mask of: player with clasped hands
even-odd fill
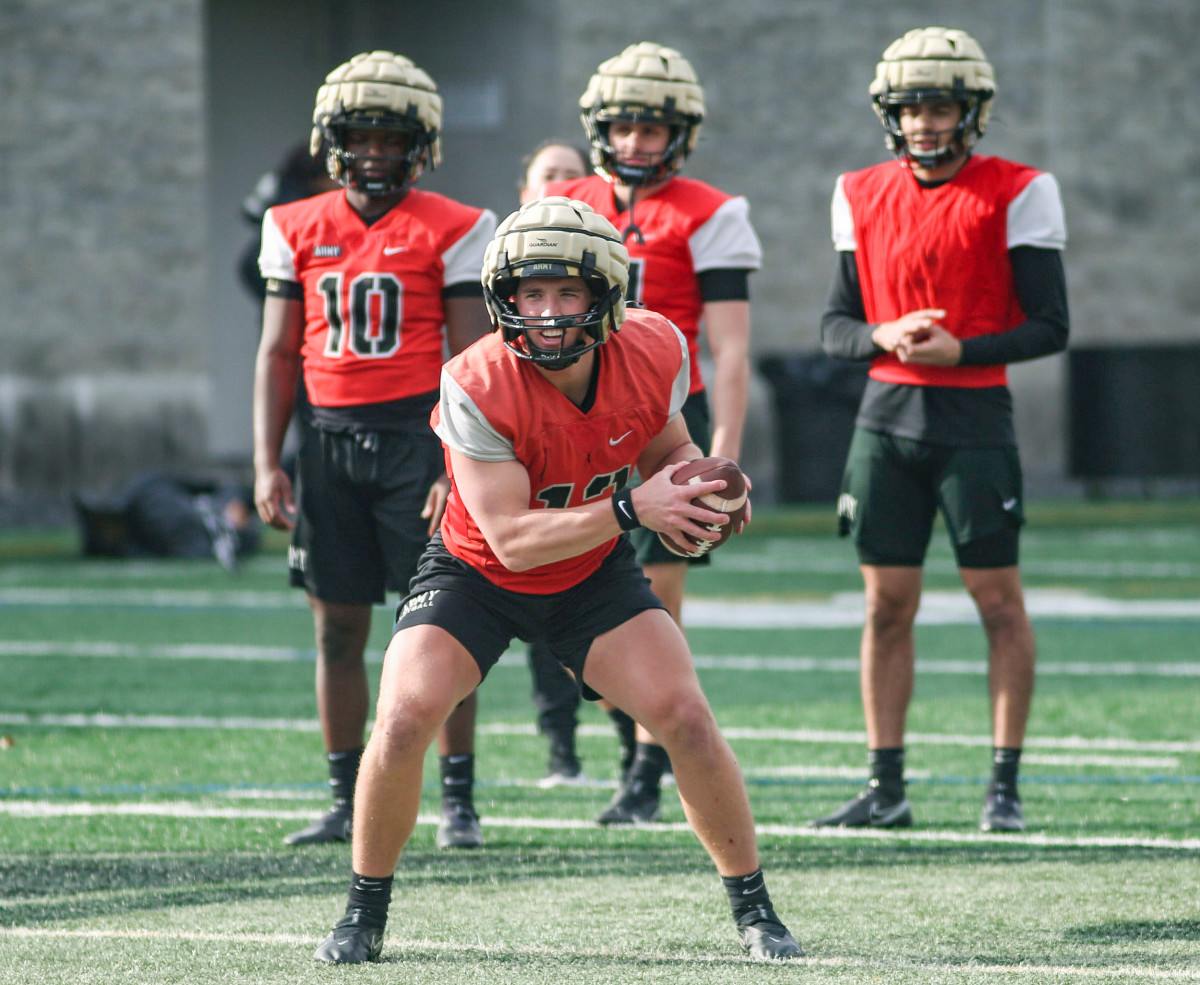
[[[1059,352],[1067,343],[1069,319],[1062,259],[1067,230],[1055,176],[1022,164],[973,152],[988,123],[996,88],[994,71],[976,40],[962,30],[932,27],[910,31],[887,47],[869,89],[896,160],[839,177],[831,207],[838,268],[821,328],[824,347],[831,356],[871,362],[838,502],[841,530],[855,541],[866,598],[861,679],[871,777],[861,794],[812,824],[821,827],[907,828],[914,821],[904,782],[906,716],[914,681],[914,623],[921,599],[923,566],[935,516],[940,510],[952,541],[961,579],[977,605],[987,642],[992,728],[992,770],[979,823],[984,832],[1019,832],[1026,826],[1016,778],[1034,686],[1035,646],[1018,567],[1023,485],[1005,366]]]

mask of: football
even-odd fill
[[[736,463],[726,458],[706,457],[687,463],[671,476],[677,486],[720,479],[727,483],[725,489],[693,499],[693,503],[728,515],[730,519],[727,524],[707,526],[714,538],[702,540],[687,536],[687,540],[696,546],[693,551],[685,553],[666,535],[659,533],[659,539],[668,550],[681,557],[699,557],[711,552],[724,543],[734,534],[745,515],[748,493],[744,475]]]

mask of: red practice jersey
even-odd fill
[[[609,496],[628,482],[645,447],[681,409],[688,390],[688,359],[685,339],[667,319],[652,311],[629,309],[623,327],[595,352],[599,363],[595,400],[589,411],[582,410],[562,394],[528,361],[520,359],[504,346],[499,332],[493,333],[449,361],[442,371],[441,401],[430,418],[445,446],[473,459],[486,462],[519,461],[529,474],[531,510],[574,507]],[[448,452],[446,468],[453,483],[440,530],[448,550],[501,587],[522,593],[547,594],[571,588],[593,573],[615,546],[616,538],[578,556],[521,572],[508,571],[496,557],[459,496]]]
[[[952,179],[933,188],[920,186],[908,169],[892,161],[840,176],[833,204],[834,241],[839,250],[854,250],[867,323],[876,324],[896,320],[908,312],[925,309],[945,309],[944,327],[958,339],[1005,332],[1026,321],[1014,287],[1008,251],[1018,245],[1063,249],[1067,235],[1057,183],[1052,175],[999,158],[974,155]],[[936,386],[981,387],[1005,385],[1007,368],[1003,365],[938,367],[901,363],[893,353],[875,357],[869,375],[884,382]]]
[[[744,197],[729,195],[698,180],[676,176],[646,198],[635,196],[633,216],[645,242],[632,233],[624,239],[631,260],[628,299],[666,316],[677,325],[687,339],[691,358],[691,393],[704,389],[699,367],[699,337],[703,305],[697,273],[721,269],[757,270],[762,266],[762,248],[749,219],[749,205]],[[629,225],[629,213],[615,202],[612,185],[599,175],[545,185],[542,195],[561,195],[585,202],[623,233]]]
[[[484,251],[495,230],[495,217],[490,211],[466,206],[438,194],[411,189],[395,207],[369,225],[348,205],[343,189],[271,208],[264,217],[260,269],[264,278],[298,282],[303,292],[305,331],[302,353],[306,392],[314,407],[341,407],[391,401],[436,391],[443,357],[443,290],[451,285],[479,281]]]

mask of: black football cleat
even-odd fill
[[[314,961],[331,964],[358,964],[377,961],[381,953],[384,935],[384,928],[365,921],[363,911],[351,908],[314,952]]]
[[[802,957],[803,953],[800,946],[770,907],[759,907],[743,915],[737,922],[737,929],[742,948],[753,959],[763,961],[774,961]]]
[[[979,825],[981,831],[991,833],[1021,832],[1025,831],[1025,822],[1020,801],[1004,792],[988,790]]]
[[[302,830],[287,835],[284,839],[284,843],[290,845],[301,845],[340,842],[348,842],[352,840],[352,805],[337,803],[326,813]]]
[[[872,779],[861,793],[834,812],[810,822],[810,827],[879,828],[907,828],[912,826],[913,820],[911,806],[907,798],[902,795],[899,800],[887,800],[881,791],[877,780]]]
[[[540,788],[550,788],[560,786],[580,785],[588,782],[583,773],[582,764],[574,750],[573,744],[555,743],[551,749],[546,776],[537,782]]]
[[[443,803],[441,817],[436,836],[436,844],[439,849],[462,848],[477,848],[483,846],[483,836],[478,815],[470,805],[459,802]]]
[[[618,788],[610,803],[596,818],[596,822],[603,826],[622,824],[637,824],[658,821],[660,814],[660,788],[656,785],[652,786],[637,780],[632,780]]]

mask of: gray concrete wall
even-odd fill
[[[247,458],[254,311],[231,272],[247,229],[236,216],[237,203],[290,139],[303,137],[314,86],[329,63],[375,43],[405,51],[436,74],[464,125],[447,124],[447,167],[429,177],[429,187],[506,213],[519,152],[548,134],[581,135],[574,104],[595,64],[635,39],[675,44],[691,58],[705,85],[710,117],[687,172],[748,197],[767,252],[767,267],[753,280],[755,353],[813,348],[833,260],[828,234],[828,200],[837,173],[883,160],[886,151],[865,91],[882,47],[908,27],[942,23],[974,32],[996,66],[1000,94],[983,150],[1054,170],[1062,183],[1071,238],[1067,258],[1075,345],[1200,339],[1199,282],[1192,270],[1200,228],[1200,108],[1190,96],[1200,72],[1200,6],[1192,0],[1017,0],[1002,4],[849,0],[607,0],[426,0],[296,0],[242,4],[229,0],[42,0],[0,4],[0,156],[6,177],[0,204],[0,501],[52,499],[70,486],[112,486],[140,467],[190,468]],[[1067,490],[1064,360],[1060,357],[1012,370],[1018,424],[1031,490]],[[766,492],[773,469],[774,424],[766,385],[756,384],[744,462]],[[496,97],[489,113],[474,113],[479,91]]]
[[[208,379],[203,322],[204,233],[202,183],[205,170],[199,0],[162,0],[154,3],[73,0],[69,2],[0,4],[0,152],[4,177],[0,201],[0,497],[44,499],[76,484],[118,482],[141,466],[185,467],[205,447]]]

